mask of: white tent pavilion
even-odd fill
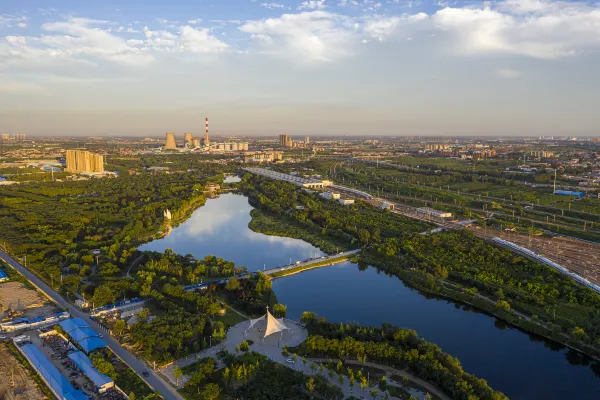
[[[282,319],[278,320],[274,317],[272,315],[269,310],[267,305],[267,311],[265,315],[256,319],[252,319],[249,326],[246,331],[250,330],[256,324],[261,321],[266,320],[266,327],[265,332],[263,338],[269,336],[274,333],[280,332],[282,334],[284,330],[289,330],[289,328],[283,323]]]

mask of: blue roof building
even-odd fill
[[[87,353],[99,348],[107,347],[106,342],[100,338],[98,334],[81,318],[72,318],[60,322],[59,325],[73,340],[76,343]]]
[[[93,365],[91,361],[85,354],[80,351],[76,351],[68,355],[69,359],[74,362],[77,367],[89,378],[98,389],[99,392],[103,392],[110,388],[114,387],[114,381],[109,377],[105,375],[100,373]]]
[[[0,282],[1,282],[5,281],[9,279],[7,274],[0,268]]]
[[[89,327],[89,326],[83,319],[79,318],[72,318],[66,320],[59,323],[59,326],[67,333],[79,327]]]
[[[27,344],[20,347],[21,350],[25,355],[32,366],[37,371],[57,397],[62,400],[88,400],[87,396],[79,390],[75,390],[71,384],[39,349],[35,344]]]

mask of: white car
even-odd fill
[[[295,364],[295,362],[293,358],[287,358],[286,361],[286,363],[293,364]]]

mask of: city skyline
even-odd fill
[[[594,108],[600,99],[600,84],[594,68],[600,60],[595,48],[600,44],[600,9],[597,5],[574,1],[505,0],[497,2],[332,1],[324,0],[285,2],[236,1],[217,3],[176,0],[167,6],[156,0],[142,3],[136,0],[108,5],[97,2],[82,4],[69,0],[48,2],[11,0],[0,7],[0,131],[42,135],[160,136],[168,132],[191,132],[201,137],[205,115],[211,118],[214,135],[409,135],[596,136],[600,118]]]

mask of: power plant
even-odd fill
[[[178,149],[175,137],[175,133],[170,132],[166,134],[166,141],[163,150],[172,150],[177,151],[196,150],[214,152],[227,151],[225,152],[234,151],[248,151],[249,147],[249,142],[237,142],[215,143],[211,143],[209,138],[208,123],[208,117],[205,120],[205,134],[204,138],[195,137],[189,132],[184,133],[184,142],[183,147],[179,148]]]

